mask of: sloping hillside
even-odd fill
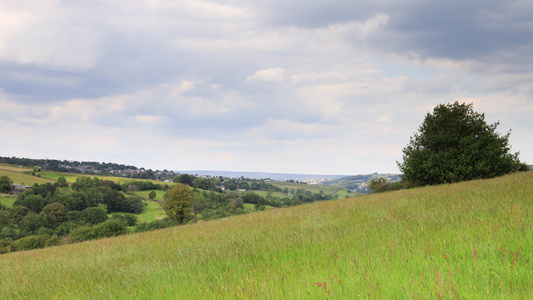
[[[300,299],[407,298],[533,298],[533,218],[533,172],[526,172],[495,179],[416,189],[318,203],[178,227],[148,233],[136,234],[46,249],[0,255],[0,298],[86,299],[137,298],[187,299],[240,298]]]
[[[7,176],[14,182],[12,183],[21,184],[31,185],[37,183],[41,184],[51,182],[56,182],[53,180],[47,179],[35,176],[28,174],[33,170],[25,168],[21,168],[14,166],[4,164],[0,164],[0,176]]]

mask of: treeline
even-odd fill
[[[194,211],[197,216],[196,220],[208,220],[230,216],[245,213],[242,203],[254,204],[255,210],[263,210],[268,206],[277,208],[300,205],[306,203],[334,199],[338,197],[337,195],[326,195],[323,193],[313,193],[310,191],[302,189],[286,188],[281,188],[270,183],[264,179],[250,179],[242,177],[238,179],[233,178],[215,177],[208,178],[202,177],[196,177],[190,174],[180,174],[174,178],[174,182],[188,185],[193,188],[193,201]],[[253,191],[263,191],[267,193],[264,197]],[[283,197],[273,196],[274,192],[285,194]]]
[[[293,195],[289,195],[282,197],[273,196],[271,192],[267,192],[266,196],[262,196],[252,191],[239,193],[232,191],[223,193],[211,191],[200,190],[195,188],[192,190],[193,198],[193,209],[196,216],[191,222],[195,222],[199,220],[210,220],[248,213],[244,208],[244,203],[253,204],[255,209],[261,211],[269,207],[279,208],[326,200],[331,200],[335,196],[314,193],[301,189],[297,189]]]
[[[226,178],[221,176],[217,177],[199,177],[189,174],[180,174],[173,179],[174,182],[181,183],[191,186],[191,187],[211,191],[217,191],[219,192],[226,191],[249,190],[266,191],[270,190],[274,192],[281,192],[282,190],[278,187],[269,183],[263,179],[250,179],[242,177],[240,179],[232,178]]]
[[[82,173],[88,175],[102,175],[115,176],[117,175],[129,178],[153,180],[171,180],[177,175],[172,171],[165,170],[161,171],[158,170],[154,171],[150,169],[138,168],[136,166],[113,163],[82,161],[56,160],[54,159],[37,159],[10,157],[0,157],[0,163],[3,163],[22,166],[33,169],[35,172],[40,171],[49,171],[67,173],[74,173],[78,174]]]
[[[126,195],[119,191],[125,187],[111,181],[101,180],[97,178],[81,177],[69,189],[65,179],[61,176],[56,183],[37,184],[18,195],[12,207],[8,209],[0,204],[0,253],[37,248],[59,244],[62,239],[64,244],[97,237],[118,235],[125,232],[127,226],[137,226],[137,218],[134,214],[142,213],[146,205],[142,197],[131,195]],[[107,214],[117,211],[121,213],[109,220]],[[134,183],[137,189],[146,188],[149,183],[144,186],[139,183]]]
[[[76,169],[62,167],[62,166],[79,167],[86,166],[90,166],[96,169],[98,169],[127,170],[125,169],[137,170],[137,167],[129,165],[119,164],[113,163],[81,161],[58,160],[52,159],[32,159],[28,158],[6,157],[0,157],[0,163],[12,164],[26,167],[31,168],[37,167],[41,167],[47,170],[61,172],[81,173],[82,172]]]
[[[340,178],[328,180],[322,183],[324,185],[335,186],[346,189],[351,190],[357,193],[364,194],[372,193],[373,191],[367,186],[373,179],[378,180],[384,176],[388,177],[388,182],[393,185],[402,180],[400,174],[382,174],[374,173],[372,174],[360,175],[348,176]]]

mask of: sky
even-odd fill
[[[402,161],[402,151],[425,118],[436,105],[455,101],[473,103],[475,111],[485,114],[487,123],[501,122],[497,130],[505,135],[510,129],[511,152],[520,152],[520,160],[533,165],[533,2],[508,0],[358,0],[207,0],[203,1],[125,0],[104,1],[0,0],[0,156],[122,163],[157,170],[213,170],[342,175],[378,173],[399,173],[396,161]]]

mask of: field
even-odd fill
[[[7,176],[16,184],[21,184],[32,185],[35,183],[41,184],[48,183],[52,183],[56,181],[40,177],[32,176],[32,175],[19,172],[16,172],[3,169],[5,168],[0,168],[0,176]]]
[[[28,168],[15,166],[13,165],[1,163],[0,166],[0,170],[2,170],[14,172],[32,172],[33,170]]]
[[[39,172],[35,174],[41,175],[41,177],[51,179],[55,181],[60,177],[65,177],[66,181],[71,183],[76,181],[78,177],[92,177],[90,178],[96,177],[102,180],[109,180],[118,183],[122,184],[134,181],[147,181],[151,182],[155,184],[159,184],[163,185],[167,184],[171,186],[175,183],[168,183],[160,181],[155,180],[143,179],[135,179],[124,177],[107,176],[95,175],[90,175],[71,173],[49,172]]]
[[[310,191],[314,194],[318,194],[322,191],[324,195],[333,195],[337,194],[341,198],[345,198],[346,196],[353,197],[354,195],[347,192],[347,190],[343,189],[333,186],[320,185],[314,184],[307,184],[291,182],[280,182],[274,181],[269,183],[282,189],[286,188],[290,191],[288,195],[281,193],[277,192],[273,193],[273,196],[284,197],[292,197],[292,194],[290,192],[293,188],[295,192],[298,188],[299,189]],[[251,191],[262,196],[266,195],[266,191]]]
[[[164,199],[165,191],[157,190],[153,190],[156,194],[156,196],[154,199],[154,200],[159,201],[163,201]],[[149,194],[152,190],[147,190],[145,191],[139,191],[135,192],[135,195],[137,195],[147,199],[149,199]]]
[[[143,213],[137,215],[140,222],[145,221],[149,222],[157,219],[161,219],[165,217],[166,215],[165,213],[158,202],[150,200],[147,200],[146,203],[148,204]]]
[[[495,179],[407,190],[310,204],[160,230],[38,250],[11,253],[0,256],[0,299],[144,299],[149,298],[172,299],[224,299],[228,298],[291,299],[335,299],[380,298],[391,299],[420,298],[526,299],[533,298],[533,181],[533,172],[525,172]]]
[[[4,194],[0,194],[0,203],[8,208],[12,207],[14,202],[16,201],[17,197],[15,196],[8,196]]]

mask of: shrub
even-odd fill
[[[74,229],[70,235],[69,240],[71,243],[78,242],[95,239],[103,237],[108,237],[121,235],[127,233],[126,223],[121,220],[117,219],[111,219],[102,223],[92,226],[85,226]]]
[[[137,224],[138,220],[137,216],[133,214],[127,213],[125,214],[116,214],[111,217],[114,219],[118,219],[123,221],[128,226],[134,226]]]
[[[81,216],[90,224],[97,224],[106,221],[108,218],[106,209],[104,209],[100,207],[90,207],[81,212]]]
[[[89,226],[84,226],[74,229],[70,235],[69,240],[70,243],[80,242],[97,238],[95,232],[93,228]]]
[[[109,237],[121,235],[127,233],[127,224],[121,220],[117,219],[111,219],[95,226],[94,227],[95,233],[98,238],[103,237]]]
[[[45,247],[47,242],[49,238],[49,236],[45,235],[32,235],[17,240],[11,243],[12,251],[29,250],[36,249]]]
[[[165,218],[161,220],[155,220],[151,222],[147,222],[145,221],[143,222],[138,224],[135,229],[135,232],[141,232],[148,231],[165,228],[170,227],[176,225],[173,221],[168,218]]]

